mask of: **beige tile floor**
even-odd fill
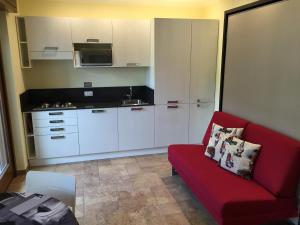
[[[81,225],[215,225],[216,223],[206,210],[200,203],[198,203],[182,181],[179,176],[171,176],[171,167],[167,159],[167,154],[158,154],[158,155],[131,157],[116,159],[92,161],[35,168],[33,170],[58,172],[76,176],[76,217]],[[20,192],[24,191],[24,186],[25,176],[19,176],[14,179],[8,190],[14,192]],[[277,224],[284,225],[289,223],[282,222]]]

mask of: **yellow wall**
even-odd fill
[[[151,18],[155,17],[186,18],[200,18],[202,15],[202,9],[198,7],[170,7],[148,6],[122,5],[110,4],[90,3],[83,3],[77,2],[70,4],[70,1],[66,1],[42,0],[18,0],[19,7],[19,11],[20,15],[25,16],[49,16],[84,17],[107,18]]]
[[[13,136],[13,144],[15,156],[15,159],[17,170],[23,170],[27,168],[27,160],[25,142],[24,131],[21,111],[19,98],[19,94],[25,90],[20,64],[18,48],[17,44],[17,39],[15,23],[15,14],[7,14],[1,11],[0,18],[0,37],[2,49],[3,60],[5,76],[7,91],[8,95],[9,111]]]
[[[209,19],[218,19],[220,20],[219,41],[218,62],[217,72],[216,77],[216,101],[215,99],[216,105],[216,109],[220,108],[219,107],[218,103],[219,103],[220,90],[219,88],[220,84],[221,66],[222,51],[223,39],[224,18],[224,11],[247,4],[253,2],[258,1],[256,0],[238,0],[240,1],[234,0],[218,0],[217,2],[203,9],[203,12],[204,18]]]

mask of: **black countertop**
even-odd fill
[[[92,88],[75,88],[53,89],[32,89],[27,91],[20,95],[21,106],[22,112],[48,111],[59,110],[57,109],[46,109],[36,110],[37,107],[46,102],[52,104],[56,102],[64,103],[67,102],[72,102],[76,108],[67,108],[62,110],[88,109],[99,108],[129,107],[135,107],[133,106],[122,106],[122,100],[127,99],[126,95],[129,93],[129,86],[124,87],[114,87]],[[154,105],[154,91],[150,88],[146,86],[133,86],[133,99],[140,99],[147,103],[141,106],[150,105]],[[84,97],[84,91],[93,91],[93,96],[89,97]]]

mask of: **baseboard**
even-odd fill
[[[26,175],[29,170],[29,166],[27,166],[27,168],[23,170],[16,170],[16,174],[17,176],[22,175]]]
[[[33,159],[29,160],[29,163],[31,167],[41,166],[46,165],[52,165],[57,164],[70,163],[86,161],[94,160],[107,159],[119,158],[126,157],[144,155],[157,154],[161,153],[165,153],[167,152],[167,148],[156,148],[152,149],[145,149],[139,150],[121,151],[115,152],[96,154],[78,156],[64,157],[59,158],[43,159]]]

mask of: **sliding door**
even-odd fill
[[[12,154],[13,150],[12,149],[11,134],[9,122],[7,101],[5,85],[3,67],[1,54],[1,50],[0,52],[0,192],[2,192],[6,190],[9,184],[13,178],[15,170],[14,169],[13,159]],[[1,49],[1,45],[0,48]]]

